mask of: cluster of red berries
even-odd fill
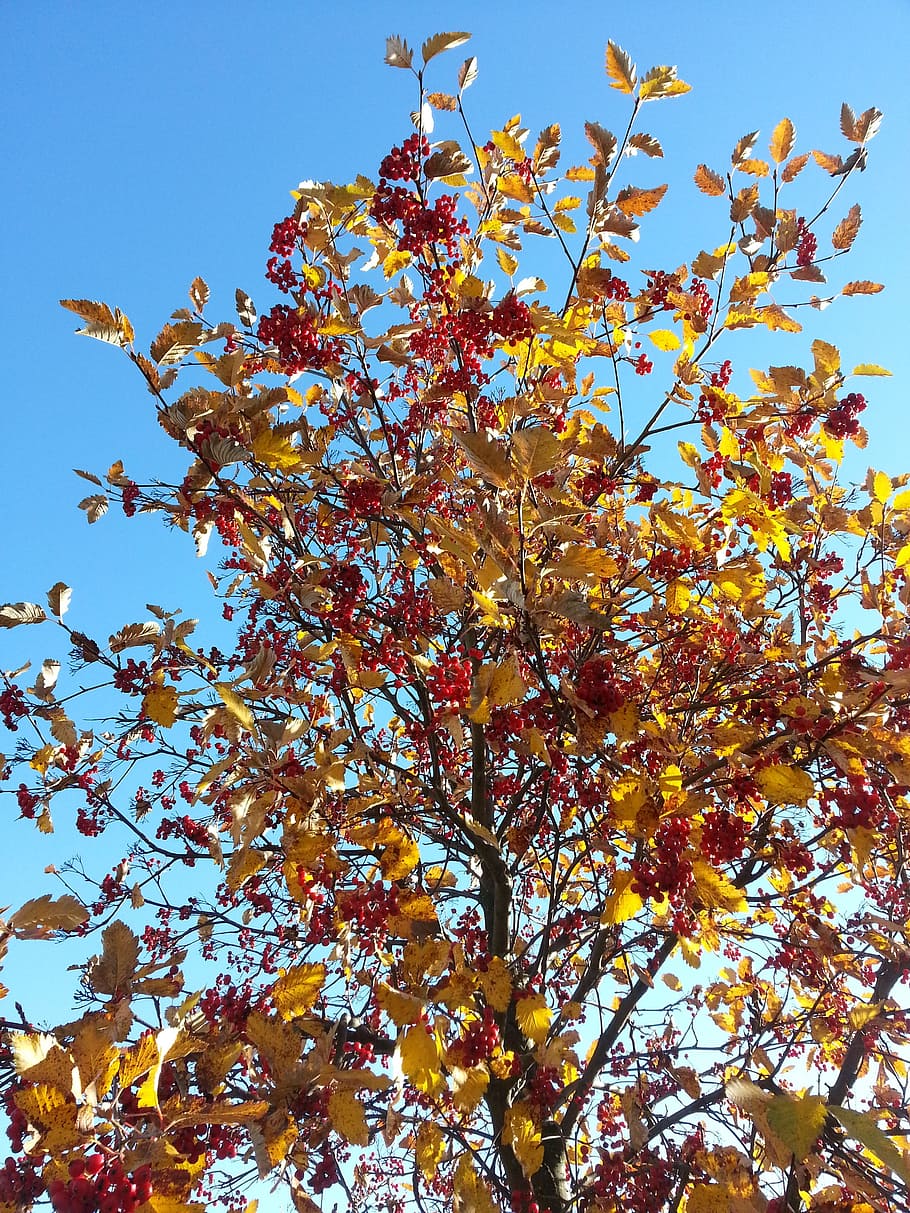
[[[653,362],[649,360],[646,354],[642,352],[634,362],[634,370],[637,375],[643,376],[651,373],[653,369]]]
[[[399,914],[398,893],[396,886],[386,889],[384,885],[372,882],[360,882],[351,889],[338,892],[336,899],[339,914],[342,920],[356,927],[360,936],[360,947],[366,952],[373,954],[382,947],[388,928],[388,917]]]
[[[714,302],[711,297],[707,283],[703,279],[693,278],[688,288],[688,294],[694,298],[698,314],[705,323],[709,321],[714,309]]]
[[[630,865],[634,877],[631,889],[643,898],[661,898],[664,894],[672,898],[681,896],[693,881],[691,864],[682,857],[688,845],[692,823],[686,818],[672,816],[662,823],[654,837],[654,852],[651,864],[644,860],[634,860]]]
[[[419,175],[421,158],[429,154],[430,146],[427,138],[414,134],[403,141],[402,147],[393,147],[388,155],[382,160],[379,170],[380,177],[387,180],[407,180],[416,181]]]
[[[622,278],[615,276],[611,276],[607,282],[599,287],[599,294],[602,298],[613,299],[622,302],[626,301],[631,297],[631,293],[628,283]]]
[[[460,1039],[449,1047],[448,1054],[455,1063],[466,1069],[487,1061],[500,1043],[500,1033],[491,1011],[487,1006],[482,1019],[475,1019],[468,1024]]]
[[[731,360],[725,360],[717,369],[712,372],[707,387],[700,393],[697,409],[697,416],[700,421],[707,423],[716,420],[720,420],[725,416],[726,406],[722,399],[709,389],[714,388],[724,390],[728,387],[732,374],[732,364]]]
[[[375,480],[363,478],[346,481],[343,491],[348,510],[355,516],[361,517],[380,513],[384,485]]]
[[[325,338],[317,332],[313,318],[306,310],[280,304],[274,306],[269,313],[260,318],[257,331],[259,339],[267,345],[276,346],[286,374],[297,374],[310,369],[321,370],[331,363],[340,361],[344,345],[336,338]]]
[[[0,711],[5,727],[15,733],[18,729],[18,722],[21,717],[28,715],[29,708],[22,690],[15,684],[10,684],[0,694]]]
[[[718,809],[705,816],[701,834],[701,848],[708,860],[715,864],[732,862],[740,857],[744,849],[747,831],[747,827],[743,818],[725,809]]]
[[[214,1124],[203,1128],[190,1126],[180,1129],[171,1140],[175,1149],[192,1163],[204,1156],[211,1160],[215,1158],[222,1160],[235,1158],[238,1152],[239,1136],[236,1126]]]
[[[355,609],[365,601],[366,593],[366,583],[359,570],[351,565],[333,559],[328,571],[326,582],[331,591],[331,604],[326,613],[332,624],[340,630],[351,631]]]
[[[0,1172],[0,1202],[14,1206],[18,1209],[28,1209],[44,1190],[44,1186],[32,1159],[26,1157],[19,1161],[9,1156]]]
[[[534,333],[529,306],[510,291],[493,309],[492,316],[492,327],[504,339],[511,342],[518,342],[529,338]]]
[[[467,222],[456,219],[457,201],[455,195],[441,195],[432,206],[426,204],[415,194],[409,190],[380,181],[371,204],[370,213],[373,218],[390,227],[399,222],[403,229],[396,248],[419,255],[427,244],[437,244],[445,247],[448,256],[454,256],[458,237],[469,232]]]
[[[130,657],[113,675],[113,684],[116,689],[127,694],[140,694],[146,691],[150,672],[148,665],[145,661],[137,662]]]
[[[822,798],[823,805],[826,809],[837,808],[831,819],[831,824],[845,829],[858,828],[873,829],[881,824],[885,808],[884,802],[878,792],[856,779],[849,779],[847,787],[840,787],[825,793]]]
[[[136,511],[136,503],[140,495],[140,491],[138,485],[131,481],[122,486],[121,495],[121,503],[124,515],[128,517],[134,516]]]
[[[765,497],[768,504],[774,508],[783,507],[791,501],[793,496],[792,475],[788,471],[772,472],[770,485]]]
[[[607,657],[593,657],[583,664],[577,672],[575,687],[577,695],[592,708],[598,716],[607,716],[621,709],[627,701],[627,688],[617,677],[613,660]]]
[[[19,786],[16,793],[17,803],[23,817],[30,819],[34,818],[36,809],[40,802],[40,798],[31,792],[23,782]]]
[[[165,840],[172,837],[181,837],[193,845],[206,849],[209,841],[209,834],[207,828],[187,815],[174,818],[165,818],[158,827],[156,833],[156,839]]]
[[[471,690],[471,666],[469,661],[449,655],[440,655],[438,661],[427,673],[426,678],[428,690],[435,703],[444,708],[457,711],[469,701]]]
[[[329,1142],[325,1142],[313,1172],[308,1181],[313,1192],[318,1195],[324,1192],[338,1181],[340,1174],[335,1156]]]
[[[817,241],[816,237],[807,226],[804,218],[800,217],[797,221],[797,231],[798,241],[796,251],[796,258],[798,267],[805,267],[813,263],[817,250]]]
[[[549,1206],[543,1208],[534,1198],[532,1190],[513,1189],[511,1193],[511,1205],[512,1213],[549,1213]]]
[[[614,493],[617,489],[617,481],[609,475],[604,467],[588,470],[579,483],[579,494],[582,501],[587,505],[592,505],[601,495]]]
[[[628,1159],[620,1152],[603,1153],[595,1169],[594,1179],[587,1191],[583,1209],[601,1209],[604,1202],[627,1213],[648,1213],[665,1207],[674,1183],[673,1165],[649,1149],[644,1149],[638,1153],[633,1161]]]
[[[306,235],[306,225],[293,216],[288,216],[274,225],[269,248],[272,253],[280,257],[289,258],[295,251],[298,239]]]
[[[47,1186],[52,1208],[59,1213],[130,1213],[149,1200],[152,1194],[151,1172],[148,1166],[141,1167],[131,1174],[125,1172],[119,1159],[106,1160],[102,1154],[96,1153],[85,1159],[75,1160],[69,1164],[70,1181],[54,1180]]]
[[[859,432],[860,426],[855,417],[866,409],[866,401],[861,393],[849,393],[828,413],[823,422],[825,430],[834,438],[840,440],[854,436]]]

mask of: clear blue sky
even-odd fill
[[[430,87],[448,89],[465,52],[479,56],[480,76],[468,95],[476,134],[520,111],[532,131],[558,120],[575,162],[587,156],[583,120],[621,128],[628,110],[604,78],[603,51],[608,37],[622,44],[641,67],[673,62],[694,89],[687,97],[646,107],[645,126],[662,140],[667,159],[641,163],[639,184],[671,183],[663,208],[643,223],[641,265],[671,268],[724,237],[721,205],[697,194],[690,175],[700,160],[722,169],[738,136],[761,127],[764,148],[773,125],[785,114],[797,124],[800,149],[846,150],[837,127],[840,103],[883,109],[885,124],[871,147],[870,170],[845,188],[843,209],[859,200],[865,220],[847,275],[885,281],[886,292],[811,314],[806,337],[777,337],[773,361],[799,361],[813,335],[841,344],[846,362],[875,361],[893,369],[893,380],[865,380],[872,440],[864,459],[894,475],[910,467],[905,397],[910,359],[904,290],[910,276],[907,234],[910,14],[909,0],[731,5],[715,0],[615,5],[603,2],[357,3],[333,6],[286,0],[116,4],[109,0],[8,0],[0,5],[0,71],[4,220],[0,228],[3,435],[0,474],[5,538],[0,574],[0,600],[37,599],[58,579],[74,586],[72,624],[105,634],[124,621],[144,618],[147,600],[204,614],[211,599],[190,544],[147,519],[127,524],[116,511],[89,529],[75,503],[90,489],[70,472],[75,466],[102,472],[118,457],[139,481],[176,467],[139,379],[117,350],[73,335],[76,319],[56,306],[61,296],[103,299],[124,309],[147,344],[175,306],[184,306],[189,280],[200,273],[213,289],[212,317],[231,317],[234,287],[241,286],[267,307],[273,297],[261,274],[271,225],[289,208],[288,191],[303,177],[347,180],[361,171],[373,176],[382,154],[406,133],[414,96],[409,76],[383,65],[384,36],[398,32],[414,43],[439,30],[470,29],[473,43],[436,60]],[[6,885],[0,905],[51,887],[41,868],[66,856],[66,834],[48,840],[4,820]],[[65,656],[52,633],[23,628],[0,638],[0,664],[9,669],[24,657]],[[749,366],[747,334],[730,354]]]

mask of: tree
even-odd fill
[[[282,1182],[296,1210],[340,1202],[362,1209],[784,1213],[909,1209],[905,1062],[910,781],[910,489],[879,470],[851,488],[840,468],[846,444],[865,445],[854,376],[887,374],[875,364],[846,369],[832,343],[812,341],[811,364],[735,371],[720,355],[746,328],[793,334],[828,301],[881,290],[862,278],[828,287],[861,227],[858,205],[832,225],[828,210],[865,160],[881,114],[840,112],[849,155],[796,152],[793,122],[781,119],[762,159],[753,134],[737,142],[726,174],[699,164],[694,182],[718,210],[718,246],[673,270],[631,270],[630,244],[667,189],[628,183],[632,154],[659,160],[661,144],[637,125],[645,105],[689,90],[670,66],[643,73],[611,42],[605,71],[631,110],[622,139],[588,122],[588,161],[561,170],[558,125],[529,142],[518,117],[477,144],[463,106],[477,63],[464,62],[453,94],[426,91],[425,65],[469,36],[450,32],[427,40],[419,68],[407,43],[391,37],[386,61],[417,80],[416,131],[350,186],[304,183],[273,234],[266,276],[284,298],[263,314],[238,290],[236,322],[211,322],[202,279],[143,354],[126,315],[101,303],[67,299],[85,334],[119,347],[145,380],[159,424],[188,457],[182,482],[138,484],[117,463],[80,504],[92,523],[115,501],[127,515],[151,513],[221,553],[212,581],[224,618],[202,646],[173,602],[103,640],[68,623],[69,586],[0,610],[3,627],[55,622],[72,646],[71,680],[56,661],[5,676],[0,706],[15,749],[2,765],[19,813],[49,833],[52,812],[74,816],[85,839],[119,837],[117,866],[100,879],[76,863],[59,871],[69,891],[33,899],[5,919],[4,941],[82,934],[89,942],[77,1020],[40,1032],[25,1011],[5,1022],[10,1159],[0,1177],[3,1210],[47,1197],[57,1211],[181,1213],[218,1201],[242,1209],[249,1175]],[[523,276],[543,236],[565,256],[541,276]],[[461,138],[432,139],[435,120],[461,122]],[[803,170],[821,171],[824,190],[804,187]]]

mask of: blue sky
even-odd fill
[[[839,343],[846,363],[879,362],[895,372],[892,380],[868,380],[870,447],[856,466],[860,477],[870,462],[893,476],[910,467],[905,391],[910,364],[901,290],[910,277],[906,223],[909,0],[731,5],[717,1],[614,6],[607,3],[351,3],[341,8],[282,0],[146,4],[8,0],[0,6],[0,90],[3,116],[4,220],[0,230],[3,440],[0,444],[0,482],[6,537],[0,569],[0,601],[37,599],[58,579],[74,586],[72,625],[103,633],[145,615],[148,601],[202,615],[211,608],[207,582],[189,543],[146,518],[127,524],[116,511],[89,529],[75,503],[90,489],[70,469],[104,470],[119,457],[138,481],[177,467],[136,374],[118,351],[73,335],[76,319],[56,306],[60,296],[100,298],[125,310],[147,345],[199,273],[212,286],[211,316],[231,318],[234,289],[240,285],[265,307],[274,299],[262,271],[271,225],[289,209],[289,191],[302,177],[342,179],[374,172],[384,152],[408,133],[413,94],[410,76],[383,65],[384,36],[398,32],[414,43],[441,29],[470,29],[473,42],[436,60],[429,87],[447,90],[465,53],[478,55],[481,74],[468,96],[475,135],[519,112],[532,131],[558,120],[573,163],[585,159],[584,120],[622,129],[628,111],[603,74],[603,51],[608,37],[623,45],[641,67],[673,62],[693,88],[687,97],[646,107],[644,126],[663,142],[667,159],[636,164],[635,184],[671,183],[663,208],[643,222],[639,266],[672,268],[725,238],[723,205],[697,194],[690,175],[700,160],[723,170],[737,138],[760,127],[761,147],[784,114],[796,122],[800,149],[847,150],[837,128],[840,103],[883,109],[886,122],[871,148],[870,169],[843,190],[841,212],[858,200],[865,221],[846,275],[886,282],[882,295],[843,301],[809,318],[806,336],[776,338],[772,361],[800,361],[813,335]],[[8,820],[4,904],[51,887],[41,869],[66,857],[67,834],[46,840]],[[25,628],[0,638],[0,666],[64,653],[52,633]],[[729,355],[743,368],[761,362],[749,356],[749,334],[740,334]]]

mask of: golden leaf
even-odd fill
[[[479,1104],[485,1093],[490,1081],[490,1075],[485,1065],[481,1064],[465,1069],[451,1064],[449,1068],[453,1084],[452,1096],[455,1107],[462,1111],[470,1112]]]
[[[708,909],[720,908],[735,913],[744,912],[748,909],[745,895],[728,878],[716,871],[705,861],[697,859],[692,862],[692,870],[697,896]]]
[[[452,436],[464,451],[469,462],[485,480],[498,487],[506,487],[513,471],[507,451],[484,430],[473,433],[452,430]]]
[[[490,960],[486,970],[478,973],[478,980],[487,1003],[494,1011],[503,1012],[507,1010],[511,1000],[512,986],[511,974],[504,960],[498,956],[493,956]]]
[[[167,728],[172,727],[177,718],[179,702],[176,688],[171,685],[159,685],[151,688],[145,695],[142,702],[143,713],[155,723]]]
[[[668,613],[673,616],[679,616],[685,613],[691,599],[691,591],[688,585],[681,579],[676,579],[666,586],[666,604]]]
[[[493,131],[490,136],[493,143],[506,157],[517,163],[523,162],[527,157],[522,146],[513,135],[506,131]]]
[[[656,348],[662,351],[670,351],[678,349],[681,344],[681,340],[678,334],[670,330],[655,330],[648,334],[649,338]]]
[[[534,1176],[543,1164],[544,1152],[540,1131],[531,1114],[529,1104],[524,1101],[516,1101],[506,1112],[502,1135],[503,1143],[512,1147],[513,1152],[518,1160],[526,1177]]]
[[[890,377],[892,372],[876,364],[862,363],[853,368],[852,374],[859,376],[881,376]]]
[[[795,141],[795,128],[791,120],[785,116],[775,127],[771,137],[769,150],[773,160],[778,164],[790,157]]]
[[[776,1096],[765,1105],[765,1115],[769,1126],[783,1147],[794,1156],[798,1163],[808,1158],[824,1127],[827,1117],[825,1101],[820,1097],[808,1095],[800,1097],[785,1094]]]
[[[328,1116],[333,1128],[347,1141],[355,1145],[365,1146],[369,1144],[369,1131],[363,1106],[352,1091],[342,1090],[333,1092],[328,1103]]]
[[[445,1139],[439,1126],[434,1121],[424,1121],[420,1126],[416,1135],[415,1150],[415,1155],[418,1166],[427,1179],[432,1180],[445,1153]]]
[[[611,87],[627,94],[633,93],[637,83],[637,79],[635,66],[628,54],[614,42],[608,41],[605,60],[605,70],[611,82]]]
[[[444,1080],[442,1076],[442,1053],[438,1036],[421,1023],[408,1028],[399,1040],[396,1051],[400,1061],[401,1071],[417,1090],[430,1095],[438,1094],[444,1086]]]
[[[625,870],[616,872],[613,881],[613,891],[605,901],[601,919],[601,925],[617,925],[635,916],[643,907],[644,903],[640,895],[632,891],[631,886],[634,879],[632,872]]]
[[[425,1008],[424,1000],[413,995],[394,990],[385,983],[380,983],[376,991],[376,1002],[398,1028],[416,1024],[420,1021]]]
[[[255,717],[247,705],[227,683],[216,683],[215,688],[230,714],[248,731],[252,731],[255,724]]]
[[[873,294],[881,292],[884,288],[883,284],[874,282],[867,280],[855,280],[845,284],[841,291],[842,295],[848,296],[860,294]]]
[[[497,1213],[500,1207],[498,1203],[494,1203],[489,1186],[476,1172],[470,1153],[464,1153],[459,1156],[455,1170],[453,1184],[453,1213]]]
[[[664,65],[659,65],[650,69],[642,79],[639,91],[639,97],[643,101],[681,95],[690,91],[691,86],[677,78],[677,70],[674,66]]]
[[[526,1037],[536,1044],[541,1044],[546,1038],[552,1017],[552,1013],[543,994],[531,994],[519,998],[515,1003],[516,1018],[520,1028]]]
[[[252,442],[252,452],[257,461],[271,468],[282,470],[298,466],[304,453],[301,449],[293,444],[288,437],[270,429],[265,429]]]
[[[773,804],[786,804],[805,805],[815,793],[815,783],[811,776],[800,768],[784,765],[768,766],[755,773],[755,780],[765,797]]]
[[[324,964],[320,963],[305,963],[292,967],[280,976],[273,988],[273,998],[276,1009],[283,1019],[290,1020],[302,1016],[314,1006],[325,980],[326,968]]]
[[[246,880],[263,869],[266,863],[266,856],[263,851],[253,847],[244,846],[237,849],[231,854],[228,864],[225,882],[230,891],[236,892]]]
[[[300,1058],[301,1039],[297,1031],[289,1024],[283,1023],[273,1018],[268,1018],[259,1012],[252,1012],[247,1021],[246,1034],[248,1039],[264,1057],[277,1081],[284,1081]]]
[[[894,1172],[900,1175],[906,1180],[910,1180],[910,1162],[907,1155],[901,1151],[887,1134],[881,1130],[870,1113],[863,1113],[836,1105],[830,1105],[827,1110],[843,1127],[849,1136],[858,1141],[876,1156]]]
[[[520,430],[514,434],[511,443],[511,459],[523,479],[532,480],[538,476],[551,471],[564,459],[563,447],[559,440],[550,430],[543,426],[533,426]]]
[[[146,1078],[137,1091],[137,1101],[138,1107],[159,1109],[158,1092],[158,1084],[164,1062],[172,1049],[180,1033],[180,1029],[173,1027],[169,1027],[161,1030],[152,1037],[155,1045],[156,1058]]]

